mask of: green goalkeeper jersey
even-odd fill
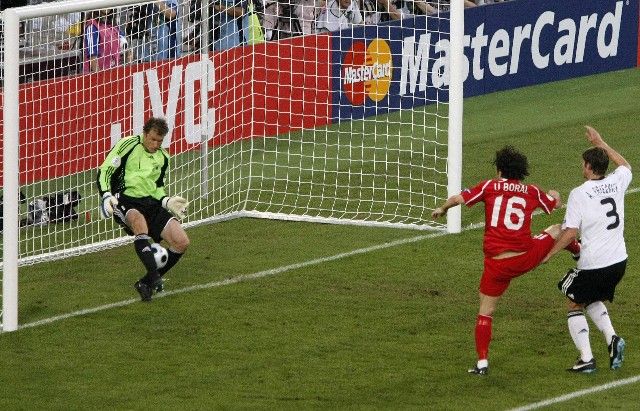
[[[163,184],[169,161],[169,155],[165,149],[161,148],[154,153],[150,153],[144,147],[142,134],[121,139],[111,150],[98,170],[97,179],[98,188],[101,196],[108,191],[114,194],[119,193],[135,198],[152,197],[159,200],[167,195]]]

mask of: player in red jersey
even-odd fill
[[[537,185],[521,183],[529,175],[527,157],[511,146],[507,146],[496,152],[494,161],[497,171],[497,178],[483,181],[475,186],[447,199],[444,204],[433,211],[432,218],[444,216],[449,208],[462,204],[472,206],[481,201],[485,203],[485,230],[483,243],[484,259],[484,270],[479,285],[480,306],[475,328],[475,339],[478,362],[468,373],[483,375],[488,374],[488,353],[492,329],[492,316],[499,300],[508,287],[511,280],[537,267],[552,247],[561,230],[560,224],[552,225],[534,237],[531,236],[531,217],[536,208],[540,208],[548,214],[561,205],[559,193],[553,189],[545,193]],[[579,254],[579,244],[574,241],[566,248],[575,255]]]

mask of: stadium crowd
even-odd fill
[[[139,5],[80,13],[63,14],[31,20],[22,25],[20,43],[23,49],[37,49],[37,55],[44,58],[65,52],[78,54],[83,63],[78,71],[95,71],[122,64],[174,58],[203,49],[201,32],[204,26],[209,33],[207,41],[210,51],[309,34],[340,30],[354,26],[378,25],[416,15],[435,15],[449,10],[449,0],[222,0],[210,1],[208,10],[203,10],[203,0],[158,0]],[[43,3],[47,0],[22,0],[18,1],[0,0],[0,7],[4,8]],[[506,0],[463,0],[466,8],[501,2]]]

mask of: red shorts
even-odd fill
[[[553,246],[555,241],[548,233],[543,233],[533,238],[532,247],[522,255],[501,259],[484,258],[484,269],[480,284],[480,292],[486,295],[495,297],[500,296],[505,292],[509,285],[511,280],[532,270],[538,266]]]

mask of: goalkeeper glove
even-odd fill
[[[117,198],[113,196],[110,192],[105,192],[102,197],[102,201],[100,209],[102,217],[106,219],[113,216],[114,209],[118,204]]]
[[[179,196],[173,196],[171,197],[164,197],[162,200],[162,207],[171,212],[175,216],[183,220],[186,216],[186,210],[189,203],[188,200]]]

